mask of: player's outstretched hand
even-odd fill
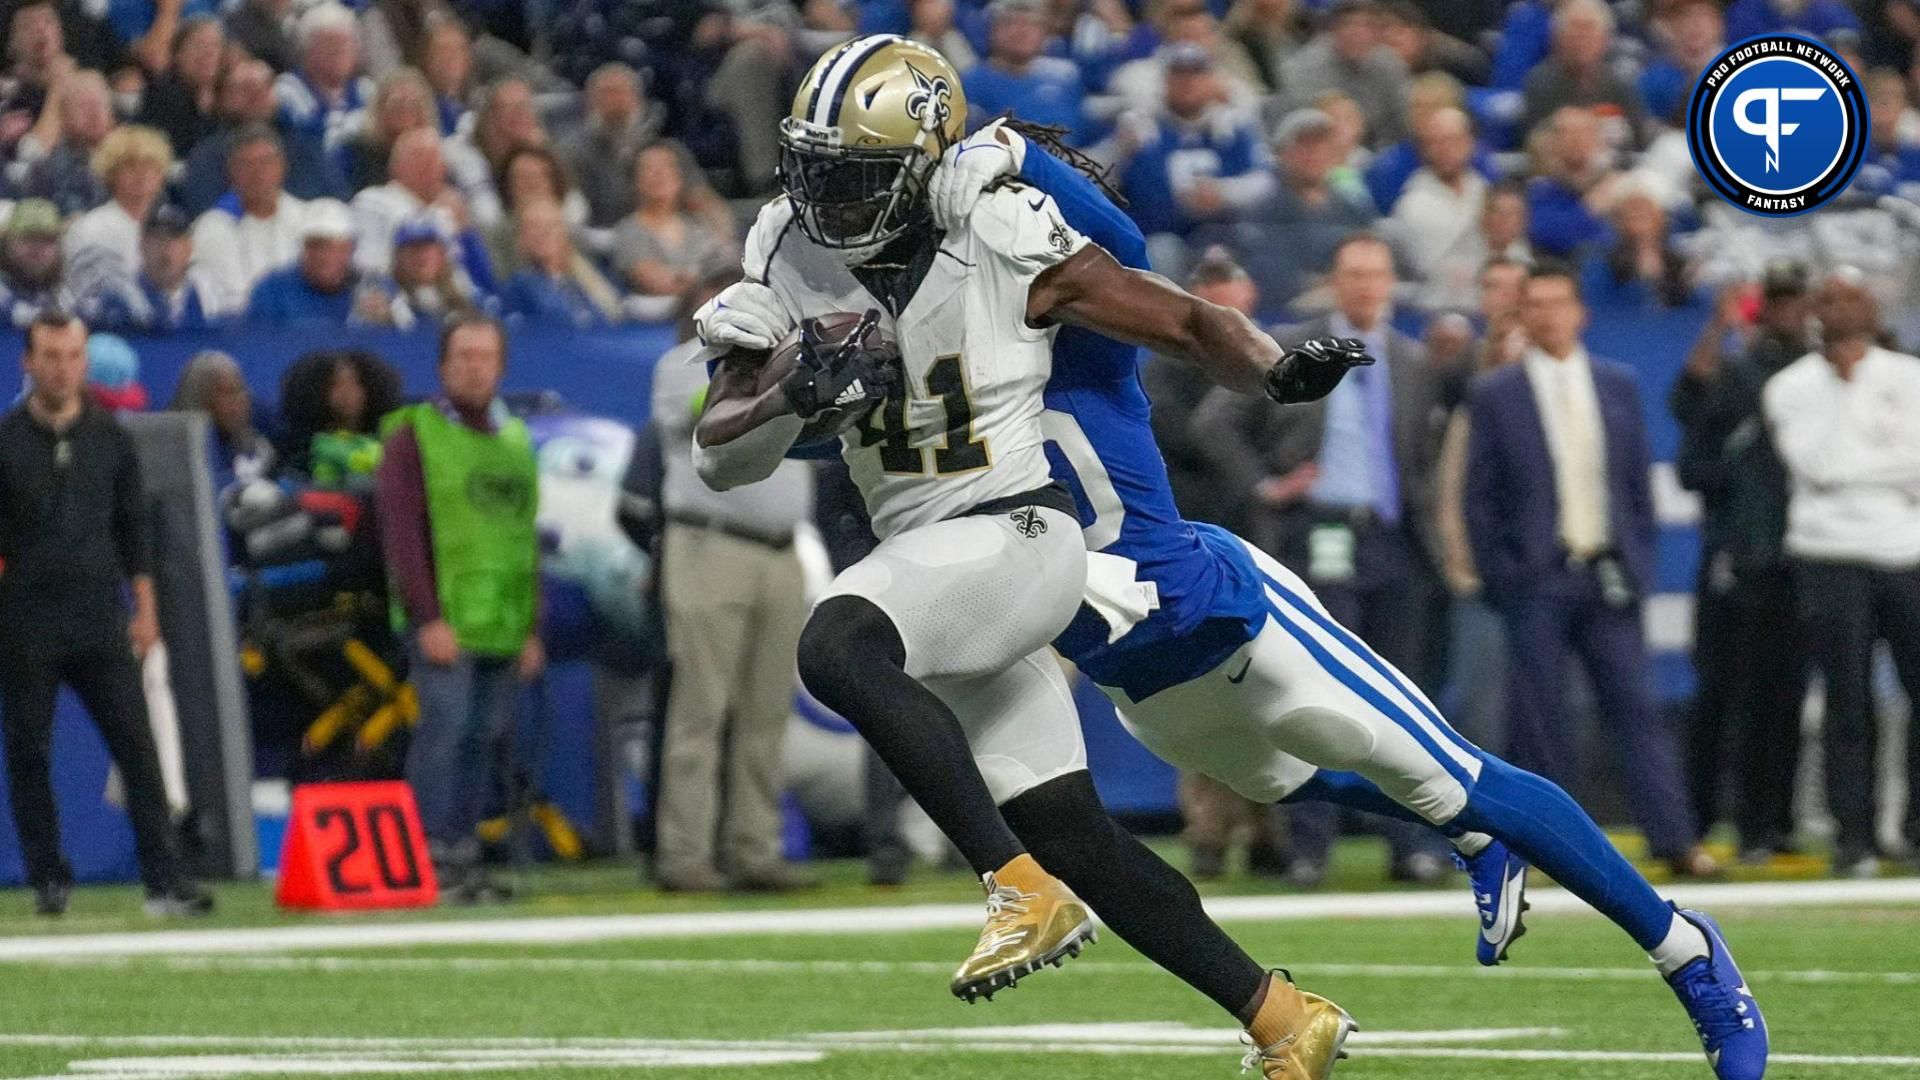
[[[878,332],[879,311],[869,309],[853,330],[836,341],[825,339],[818,319],[807,319],[801,324],[802,346],[793,367],[780,384],[798,416],[809,420],[830,409],[857,414],[863,409],[886,398],[900,376],[897,349]]]
[[[758,282],[742,281],[729,286],[704,304],[695,314],[695,328],[702,344],[709,347],[730,347],[753,351],[770,350],[791,331],[793,322],[773,290]]]
[[[935,225],[943,231],[952,231],[962,224],[986,187],[1002,176],[1018,173],[1024,164],[1026,144],[1022,136],[1005,128],[1003,121],[997,120],[947,149],[929,182],[928,191]]]
[[[1283,404],[1305,403],[1321,399],[1334,389],[1350,368],[1374,364],[1375,360],[1367,353],[1365,344],[1358,339],[1328,336],[1309,340],[1287,352],[1268,372],[1266,379],[1266,393],[1274,400]]]

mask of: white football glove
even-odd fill
[[[996,120],[971,136],[948,148],[929,181],[929,197],[936,227],[951,232],[964,222],[985,188],[1001,176],[1015,174],[1022,168],[1027,147],[1025,139]]]
[[[741,281],[730,286],[704,304],[695,314],[695,327],[701,343],[710,348],[737,348],[754,351],[770,350],[788,335],[796,324],[771,288],[757,282]]]

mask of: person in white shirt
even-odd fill
[[[131,125],[116,129],[102,141],[91,162],[110,195],[108,202],[73,219],[64,239],[68,285],[76,295],[87,293],[103,278],[136,276],[141,265],[140,240],[142,225],[162,196],[166,174],[174,160],[166,137],[151,127]]]
[[[1479,226],[1490,185],[1473,167],[1474,135],[1471,121],[1464,111],[1448,106],[1420,119],[1415,140],[1423,166],[1409,178],[1384,228],[1414,277],[1423,282],[1422,304],[1431,309],[1470,309],[1475,301],[1478,272],[1487,260],[1487,246]]]
[[[456,241],[455,256],[477,282],[492,282],[492,275],[486,261],[484,244],[467,236],[472,227],[468,203],[450,182],[441,136],[433,128],[415,128],[397,138],[389,158],[389,183],[359,191],[351,203],[356,225],[356,266],[366,273],[385,273],[392,262],[392,238],[399,224],[428,208],[437,208],[452,222]]]
[[[1838,874],[1873,877],[1878,871],[1874,805],[1872,661],[1876,641],[1886,641],[1909,697],[1920,702],[1920,423],[1920,358],[1878,346],[1881,324],[1876,301],[1859,282],[1838,276],[1821,287],[1813,308],[1821,328],[1820,347],[1773,375],[1763,391],[1764,413],[1790,480],[1785,550],[1796,562],[1795,581],[1811,653],[1825,680],[1824,762],[1828,802],[1839,827],[1834,864]],[[1920,770],[1911,770],[1907,837],[1920,838]]]
[[[242,309],[254,286],[266,273],[291,263],[300,254],[306,203],[284,191],[287,168],[284,148],[278,135],[268,126],[258,125],[242,129],[232,139],[226,162],[232,191],[194,223],[193,266],[219,292],[224,309]]]

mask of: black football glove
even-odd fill
[[[869,309],[853,330],[837,343],[822,341],[818,319],[803,321],[801,349],[792,371],[780,383],[797,416],[808,421],[831,409],[855,413],[885,399],[899,378],[897,348],[883,341],[878,331],[879,311]]]
[[[1288,351],[1267,373],[1264,387],[1269,397],[1282,404],[1295,404],[1316,401],[1331,393],[1351,367],[1372,365],[1376,360],[1369,355],[1363,342],[1353,338],[1338,338],[1330,336],[1312,339]]]

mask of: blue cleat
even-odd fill
[[[1680,916],[1700,928],[1709,941],[1709,955],[1691,962],[1667,978],[1691,1018],[1718,1080],[1762,1080],[1767,1065],[1769,1042],[1767,1027],[1759,1006],[1739,970],[1716,923],[1703,913],[1675,908]]]
[[[1476,951],[1478,962],[1484,966],[1496,966],[1506,960],[1509,947],[1526,933],[1522,917],[1529,906],[1524,898],[1528,865],[1500,841],[1494,840],[1476,856],[1468,857],[1456,851],[1453,860],[1468,873],[1481,925]]]

